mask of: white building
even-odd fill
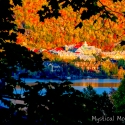
[[[88,46],[88,45],[85,40],[85,43],[79,48],[74,52],[79,52],[85,55],[89,55],[101,53],[101,49],[96,48],[93,46]]]

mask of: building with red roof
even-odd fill
[[[54,49],[56,51],[63,51],[64,50],[63,47],[59,47]]]
[[[34,52],[39,52],[39,50],[38,49],[34,49]]]
[[[74,46],[74,48],[78,48],[82,46],[84,42],[80,42]]]

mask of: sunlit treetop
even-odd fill
[[[103,4],[105,7],[105,9],[94,15],[93,15],[89,18],[83,20],[81,19],[83,11],[87,11],[89,8],[82,7],[78,10],[74,11],[74,9],[70,4],[65,7],[61,6],[64,4],[63,1],[59,5],[59,9],[58,11],[60,15],[61,16],[55,17],[53,13],[53,8],[48,2],[44,1],[32,0],[33,1],[28,0],[24,0],[21,6],[16,5],[13,9],[16,17],[15,21],[19,28],[23,28],[26,30],[25,35],[19,33],[17,42],[29,47],[30,46],[38,48],[44,48],[49,49],[66,45],[72,44],[76,44],[78,43],[86,40],[89,45],[93,45],[104,50],[111,50],[114,46],[114,44],[124,39],[125,39],[125,35],[124,26],[125,25],[123,12],[125,11],[124,3],[125,1],[112,3],[114,2],[110,0],[109,0],[103,1],[105,0],[101,0],[97,2],[97,6],[101,7]],[[103,15],[105,11],[110,11],[110,13],[114,14],[114,17],[112,17],[112,20],[109,18]],[[37,13],[41,12],[42,14],[42,18],[44,18],[44,21],[40,21],[41,19],[41,15],[37,14]],[[45,15],[47,14],[43,12],[45,12],[49,13],[49,9],[51,11],[50,15]]]
[[[122,3],[123,2],[125,1],[123,0],[124,1],[118,0],[92,0],[94,1],[88,0],[77,0],[79,1],[75,0],[48,0],[48,5],[46,5],[42,6],[42,9],[44,10],[40,10],[38,13],[40,14],[41,20],[42,21],[46,18],[50,18],[54,16],[54,17],[58,18],[60,15],[59,11],[61,7],[62,8],[67,8],[65,7],[70,6],[74,9],[72,10],[76,12],[80,11],[81,8],[85,8],[88,10],[84,10],[81,14],[81,18],[82,20],[89,19],[90,17],[99,13],[101,13],[100,16],[101,17],[104,19],[104,18],[108,18],[113,21],[117,21],[116,20],[117,17],[113,14],[111,13],[113,12],[107,9],[108,7],[111,8],[108,6],[113,4],[111,3],[115,4],[119,4],[118,5]]]

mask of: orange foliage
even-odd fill
[[[35,46],[39,48],[43,48],[48,49],[61,46],[78,43],[78,42],[83,41],[89,41],[89,44],[100,48],[103,50],[107,50],[111,51],[113,46],[114,46],[114,43],[118,42],[123,39],[124,36],[125,38],[125,32],[124,28],[125,24],[125,17],[120,13],[124,11],[125,11],[125,1],[113,3],[112,0],[100,0],[104,5],[108,6],[107,9],[108,10],[110,9],[114,11],[113,14],[115,14],[118,18],[118,22],[116,23],[108,20],[104,20],[100,18],[99,19],[99,14],[92,16],[89,20],[85,20],[83,21],[80,19],[80,15],[84,9],[85,8],[81,8],[79,13],[73,12],[73,10],[70,6],[64,9],[60,10],[61,15],[62,16],[57,19],[53,18],[49,19],[45,19],[45,21],[44,22],[40,22],[40,18],[38,14],[37,13],[38,10],[40,10],[42,5],[47,4],[46,0],[23,0],[23,7],[17,6],[16,5],[13,9],[15,13],[16,19],[15,23],[17,24],[20,29],[22,26],[22,22],[24,21],[26,29],[30,29],[32,32],[28,35],[23,35],[19,33],[18,36],[17,43],[21,44],[26,43],[25,46],[31,46],[29,45]],[[74,28],[81,20],[83,23],[83,27],[80,29],[81,28],[74,29]],[[96,18],[97,19],[96,23],[92,24]],[[98,4],[101,6],[100,2]],[[105,26],[102,25],[104,24]]]

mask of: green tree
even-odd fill
[[[118,73],[118,66],[117,65],[113,65],[110,70],[110,73],[113,75],[117,75]]]
[[[8,120],[10,120],[11,121],[13,125],[19,124],[23,124],[40,125],[46,125],[44,124],[51,125],[64,125],[65,123],[75,125],[81,125],[86,124],[93,125],[97,124],[97,121],[92,121],[92,116],[96,116],[99,117],[104,115],[109,116],[111,116],[115,114],[114,109],[112,104],[109,99],[109,97],[107,93],[103,93],[102,95],[97,94],[95,90],[90,86],[85,89],[81,92],[71,87],[70,82],[67,81],[60,84],[56,83],[51,83],[45,84],[47,83],[41,83],[37,82],[37,84],[31,87],[32,86],[27,86],[27,88],[22,84],[22,88],[27,90],[24,93],[25,98],[23,99],[25,104],[26,105],[16,105],[10,108],[13,109],[14,111],[14,109],[26,107],[27,110],[26,113],[22,111],[17,111],[17,115],[12,118],[16,118],[17,119],[13,119],[9,116]],[[108,123],[107,121],[105,124],[111,124],[112,122]],[[23,120],[24,115],[26,118],[26,120]],[[103,121],[99,123],[103,124]]]
[[[101,66],[101,71],[102,71],[104,75],[109,76],[110,76],[110,69],[104,66]]]
[[[112,95],[113,103],[115,107],[117,112],[121,114],[125,114],[125,90],[124,92],[125,88],[125,76],[123,80],[122,80],[120,85],[117,91]]]
[[[118,67],[119,67],[123,66],[121,67],[125,68],[125,60],[123,59],[119,59],[118,62]]]

